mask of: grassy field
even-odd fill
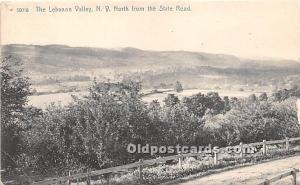
[[[74,95],[80,97],[81,97],[88,94],[88,92],[71,92],[67,93],[59,93],[51,94],[39,95],[29,96],[28,106],[29,105],[44,109],[49,105],[52,103],[61,105],[63,106],[69,104],[72,100],[72,95]]]

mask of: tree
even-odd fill
[[[248,98],[248,102],[249,101],[253,103],[257,101],[257,98],[255,94],[251,94]]]
[[[174,145],[179,144],[183,145],[187,145],[191,144],[196,141],[195,140],[196,137],[199,132],[202,123],[200,119],[193,114],[194,113],[189,112],[186,106],[179,102],[170,107],[166,106],[164,106],[161,112],[161,118],[164,125],[168,125],[165,133],[162,137],[166,137],[168,142],[163,144]]]
[[[180,101],[178,97],[173,94],[168,94],[168,95],[164,100],[166,106],[168,107],[172,107],[179,103]]]
[[[212,115],[220,114],[220,113],[224,112],[225,108],[225,104],[224,102],[218,94],[219,93],[213,92],[211,92],[206,95],[199,93],[198,94],[183,98],[182,102],[187,106],[189,112],[190,112],[199,117],[203,117],[206,113]]]
[[[259,100],[262,101],[267,101],[268,99],[268,97],[266,93],[264,91],[261,95],[260,93]]]
[[[224,112],[225,112],[229,111],[231,107],[230,106],[230,101],[228,96],[224,96],[223,98],[224,104]]]
[[[178,81],[176,81],[174,88],[175,91],[178,92],[182,92],[183,90],[182,84]]]
[[[14,166],[12,160],[8,160],[6,157],[16,160],[22,149],[21,147],[22,145],[21,132],[24,126],[23,122],[24,118],[25,106],[27,102],[27,98],[30,93],[29,86],[28,78],[23,76],[23,70],[22,63],[21,59],[10,55],[1,59],[1,143],[1,151],[6,154],[2,158],[2,168],[6,168]]]
[[[300,97],[300,87],[296,85],[293,85],[293,86],[290,91],[291,91],[290,95],[291,93],[291,96]]]
[[[184,97],[182,100],[183,104],[187,107],[188,107],[188,111],[199,117],[203,117],[204,116],[207,109],[207,107],[208,103],[206,98],[204,94],[200,93],[197,94],[189,97]]]
[[[217,92],[209,92],[208,94],[207,92],[206,98],[208,101],[208,108],[209,108],[212,115],[214,115],[222,113],[225,109],[225,103],[222,99]]]
[[[283,101],[290,97],[290,91],[286,89],[281,89],[283,90],[279,90],[273,93],[272,96],[274,101]]]

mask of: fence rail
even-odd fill
[[[138,168],[139,170],[139,177],[142,181],[142,167],[145,166],[150,166],[156,164],[166,163],[166,161],[173,160],[178,160],[178,164],[181,169],[181,166],[183,158],[188,157],[197,157],[202,155],[202,153],[188,153],[186,154],[181,154],[154,159],[146,160],[140,160],[137,162],[121,166],[118,166],[100,170],[86,172],[67,176],[48,179],[43,181],[33,182],[30,184],[35,185],[43,185],[62,184],[60,183],[69,184],[70,180],[86,179],[88,185],[90,184],[90,178],[93,176],[98,176],[106,174],[115,173],[126,170],[134,168]],[[285,144],[285,148],[288,152],[289,148],[289,143],[292,142],[296,141],[300,141],[300,137],[296,137],[298,138],[286,138],[281,140],[277,140],[269,141],[263,140],[263,142],[250,143],[246,144],[240,143],[240,145],[235,146],[231,146],[233,147],[258,146],[262,146],[264,156],[265,155],[267,154],[267,145],[281,144]],[[218,162],[218,155],[216,152],[214,155],[214,163],[217,164]],[[285,176],[291,175],[291,171],[288,172],[282,175],[287,175]],[[273,180],[269,178],[268,182],[273,182]],[[243,152],[241,149],[241,157],[243,157]],[[278,178],[277,176],[275,179]]]
[[[292,185],[296,185],[297,184],[296,179],[297,181],[296,177],[296,173],[299,172],[299,169],[292,169],[286,172],[281,173],[273,177],[269,178],[258,184],[256,185],[268,185],[273,182],[275,182],[291,175],[292,177]]]

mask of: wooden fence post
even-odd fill
[[[86,179],[87,185],[90,185],[91,183],[90,171],[92,170],[88,169],[87,170],[88,175]]]
[[[180,168],[181,170],[182,166],[182,160],[183,160],[181,152],[179,153],[178,164],[178,168]]]
[[[214,164],[217,165],[218,163],[218,153],[216,151],[214,154]]]
[[[143,160],[141,159],[139,159],[139,179],[141,183],[143,179],[142,168],[142,164]]]
[[[286,151],[289,151],[289,138],[287,136],[285,139],[285,145]]]
[[[79,185],[79,179],[77,177],[76,180],[77,185]],[[82,171],[78,171],[77,169],[76,173],[80,173]]]
[[[267,153],[267,149],[266,140],[263,140],[263,155],[266,155]]]
[[[240,157],[243,158],[243,144],[244,143],[240,142],[240,148],[241,150]]]
[[[72,184],[71,183],[70,179],[68,179],[67,184],[68,185]],[[68,175],[70,178],[71,174],[71,171],[68,171]]]
[[[112,178],[113,174],[113,172],[112,172],[110,173],[109,174],[107,180],[107,184],[110,185],[110,179]]]
[[[296,169],[292,169],[294,170],[291,172],[293,178],[292,179],[292,185],[296,185],[297,184],[296,179],[297,181],[296,175],[297,177],[296,173],[297,173]]]

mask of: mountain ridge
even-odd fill
[[[260,67],[267,66],[280,67],[289,65],[300,66],[299,62],[291,60],[265,60],[243,59],[233,55],[219,54],[213,54],[204,52],[184,51],[149,51],[131,47],[127,47],[119,49],[96,48],[92,47],[72,47],[65,45],[27,45],[14,44],[10,45],[6,45],[2,46],[2,55],[11,54],[15,54],[24,57],[28,57],[29,60],[33,60],[32,62],[36,64],[64,64],[69,67],[67,62],[71,59],[71,61],[76,62],[72,65],[78,65],[78,67],[85,67],[88,63],[82,61],[85,59],[91,61],[92,65],[91,67],[104,67],[108,66],[113,67],[123,67],[130,64],[134,64],[138,67],[142,67],[142,65],[156,65],[179,66],[189,65],[200,66],[208,66],[226,68],[226,67],[235,68]]]
[[[85,47],[72,47],[64,45],[47,45],[43,46],[35,45],[6,45],[1,47],[1,55],[8,55],[10,54],[18,56],[23,59],[25,68],[28,73],[30,78],[38,84],[59,83],[77,79],[83,80],[97,78],[103,81],[111,79],[114,80],[119,80],[125,77],[140,80],[149,88],[171,87],[174,82],[178,81],[182,82],[191,88],[198,87],[226,86],[226,88],[230,86],[257,86],[272,87],[291,85],[299,83],[300,75],[300,63],[292,60],[264,60],[244,59],[232,55],[220,54],[214,54],[202,52],[182,51],[149,51],[130,47],[114,49]]]

